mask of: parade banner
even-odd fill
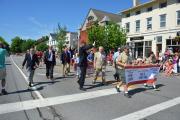
[[[156,76],[158,75],[160,67],[159,65],[146,65],[142,66],[126,66],[125,69],[125,75],[126,83],[129,84],[139,84],[148,83],[152,83],[156,81]]]

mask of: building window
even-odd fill
[[[128,23],[130,22],[126,23],[126,32],[129,33],[130,31],[130,23]]]
[[[139,32],[140,30],[140,20],[137,20],[136,23],[136,32]]]
[[[142,11],[136,11],[136,15],[139,15],[141,12]]]
[[[180,11],[177,11],[177,25],[180,25]]]
[[[147,30],[152,30],[152,17],[148,17],[150,18],[147,18]]]
[[[167,1],[159,4],[159,8],[163,8],[167,6]]]
[[[125,15],[127,16],[125,17],[130,17],[130,13],[129,13]]]
[[[157,41],[156,40],[157,44],[162,44],[162,36],[158,36],[156,37]]]
[[[150,7],[148,9],[147,7],[147,12],[153,11],[151,10],[154,8]]]
[[[161,27],[166,27],[166,14],[162,14],[164,15],[160,15],[160,27],[163,28]]]

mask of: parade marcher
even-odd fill
[[[67,51],[70,59],[67,61],[67,72],[70,73],[71,60],[72,56],[72,52],[71,48],[67,48]]]
[[[94,59],[94,54],[92,49],[87,57],[88,63],[87,74],[88,76],[93,73],[94,73],[93,63]]]
[[[117,68],[119,76],[119,77],[121,80],[123,84],[124,90],[124,96],[127,96],[125,97],[129,98],[131,97],[128,92],[128,85],[126,84],[125,75],[125,69],[126,65],[128,65],[132,64],[132,59],[129,54],[129,48],[128,46],[124,46],[123,51],[118,57],[117,60],[117,66],[118,70]],[[119,88],[120,90],[120,86],[119,83],[116,87],[117,91],[120,91]]]
[[[99,48],[99,52],[96,52],[94,58],[94,65],[95,73],[95,77],[92,83],[95,84],[98,76],[101,71],[102,73],[102,84],[106,84],[105,77],[106,62],[106,56],[104,50],[104,49],[101,45]]]
[[[157,64],[157,61],[154,53],[152,52],[150,52],[149,56],[146,62],[146,64]],[[155,81],[152,83],[154,90],[158,91],[159,89],[156,88],[156,86]],[[149,86],[145,83],[144,86],[147,87]]]
[[[87,57],[88,55],[87,50],[91,49],[91,47],[92,49],[95,43],[92,45],[87,45],[85,44],[87,43],[83,42],[82,41],[81,46],[79,50],[79,61],[80,71],[81,71],[79,80],[77,81],[79,85],[79,89],[84,91],[87,89],[83,88],[85,80],[87,67],[88,66]]]
[[[39,65],[38,57],[36,53],[35,55],[35,51],[34,48],[31,48],[29,53],[26,54],[22,65],[22,70],[24,67],[26,63],[26,68],[28,72],[29,87],[33,87],[33,79],[35,70]]]
[[[46,65],[46,75],[47,79],[49,79],[53,80],[53,71],[54,67],[56,64],[56,59],[55,52],[52,47],[53,46],[49,46],[49,48],[45,53],[44,58],[44,62]]]
[[[119,81],[117,80],[119,80],[119,76],[117,70],[117,66],[116,61],[121,52],[121,48],[118,48],[118,51],[114,53],[113,58],[114,65],[115,69],[115,73],[114,76],[115,80]]]
[[[5,57],[7,56],[7,52],[5,48],[4,50],[4,47],[2,43],[0,43],[0,79],[1,81],[2,89],[1,93],[4,95],[8,94],[7,93],[6,89],[5,91],[6,79],[6,72]]]
[[[64,78],[67,74],[68,76],[68,68],[70,67],[68,65],[70,62],[71,57],[70,59],[70,53],[68,51],[67,47],[65,46],[62,53],[61,52],[61,57],[60,57],[63,67],[63,76]]]

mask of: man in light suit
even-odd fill
[[[99,52],[95,53],[94,60],[94,65],[95,73],[95,77],[93,81],[93,84],[95,84],[98,76],[101,71],[102,73],[102,83],[103,85],[106,84],[105,77],[106,61],[106,55],[104,51],[104,49],[101,45],[99,48]]]

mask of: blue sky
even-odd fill
[[[67,26],[68,30],[71,31],[77,31],[78,27],[82,24],[90,8],[93,8],[110,12],[115,13],[117,13],[132,6],[132,0],[0,0],[0,35],[4,38],[9,42],[11,42],[11,39],[16,36],[20,36],[21,38],[28,39],[28,38],[37,39],[44,35],[48,35],[49,33],[54,32],[57,25],[57,23]],[[141,2],[145,2],[149,0],[141,0]]]

